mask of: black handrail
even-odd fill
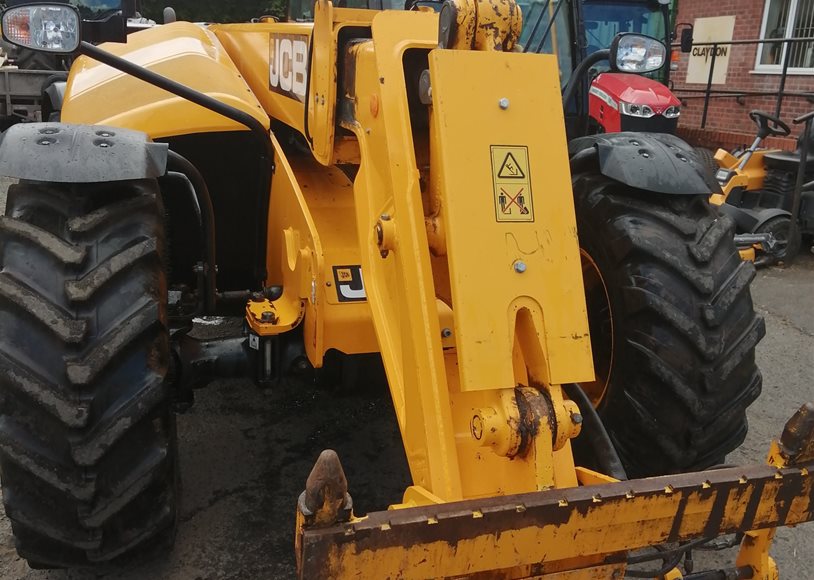
[[[791,49],[787,48],[784,52],[778,89],[774,91],[758,91],[734,89],[712,89],[717,54],[720,47],[727,46],[755,45],[772,44],[783,44],[787,45],[803,43],[814,43],[814,37],[792,37],[794,38],[770,39],[757,39],[702,42],[692,44],[692,48],[701,47],[712,47],[710,58],[710,68],[706,85],[703,89],[683,88],[675,88],[678,98],[683,101],[704,97],[704,105],[701,120],[701,128],[705,129],[706,125],[711,98],[734,98],[739,99],[752,96],[777,96],[774,115],[780,118],[785,97],[799,97],[814,100],[814,92],[790,91],[785,90],[790,62]],[[701,93],[704,95],[682,95],[681,92],[690,93]],[[674,43],[670,47],[680,49],[680,43]]]
[[[104,50],[87,42],[81,42],[80,53],[99,62],[223,116],[245,126],[253,136],[259,147],[258,159],[260,180],[256,194],[257,216],[255,223],[255,232],[257,240],[255,266],[255,276],[258,287],[262,287],[267,275],[266,270],[268,214],[271,181],[274,170],[274,150],[272,144],[270,130],[265,127],[262,122],[249,113],[228,104],[199,91]],[[211,300],[215,295],[214,289],[210,288]]]

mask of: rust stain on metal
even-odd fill
[[[782,469],[783,479],[775,479],[775,470],[768,466],[756,466],[743,469],[724,469],[711,472],[679,475],[599,485],[473,500],[370,514],[368,518],[349,524],[305,532],[305,549],[314,565],[322,566],[328,560],[349,564],[355,556],[380,550],[395,550],[404,555],[414,548],[441,558],[454,560],[457,548],[471,540],[488,537],[499,546],[504,533],[522,529],[543,531],[554,526],[562,526],[563,533],[582,533],[596,526],[591,521],[614,525],[610,515],[624,503],[626,509],[641,509],[646,522],[652,501],[665,508],[668,502],[678,514],[682,502],[686,502],[685,510],[712,503],[706,523],[682,526],[675,521],[654,520],[649,523],[648,533],[681,541],[699,537],[714,537],[724,534],[772,527],[782,523],[795,524],[811,519],[811,511],[787,510],[783,513],[758,509],[749,521],[734,508],[741,503],[733,490],[743,486],[741,493],[786,500],[813,495],[812,477],[799,468]],[[585,554],[601,554],[605,545],[581,546]],[[425,523],[431,518],[438,522],[430,527]],[[473,519],[474,512],[480,512],[484,517]],[[671,495],[664,492],[669,486],[674,490]],[[386,533],[381,531],[385,524],[391,527]],[[524,511],[518,512],[517,505],[524,505]],[[528,554],[533,559],[540,555]]]

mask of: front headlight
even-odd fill
[[[81,39],[80,31],[81,23],[79,14],[75,7],[46,4],[32,4],[7,9],[2,15],[2,30],[4,39],[17,46],[37,51],[64,54],[70,54],[78,49]]]
[[[665,45],[658,40],[648,36],[629,33],[622,33],[613,38],[611,45],[611,53],[610,60],[612,68],[619,71],[640,74],[652,72],[661,68],[665,63],[667,52]]]
[[[650,118],[655,114],[651,107],[644,105],[633,104],[624,102],[620,102],[620,109],[623,115],[645,118]]]
[[[663,111],[663,116],[671,119],[679,117],[681,113],[680,106],[672,106]]]

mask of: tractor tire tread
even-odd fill
[[[141,261],[155,256],[156,246],[156,239],[147,239],[111,257],[105,262],[99,265],[91,272],[80,280],[71,280],[66,282],[66,292],[69,299],[74,302],[88,301],[117,276],[126,273]]]
[[[131,344],[139,344],[145,342],[141,338],[157,326],[158,307],[154,304],[142,302],[137,309],[119,324],[111,329],[93,345],[87,354],[80,358],[71,358],[66,361],[66,368],[68,379],[74,386],[79,387],[88,385],[95,381],[99,375],[111,362],[116,357]]]
[[[68,243],[47,231],[30,224],[12,219],[0,215],[0,232],[11,238],[17,237],[34,244],[46,251],[65,264],[79,265],[86,259],[87,249],[82,246]]]
[[[42,408],[47,410],[69,428],[84,428],[89,421],[90,405],[80,400],[75,393],[64,393],[44,378],[21,362],[0,353],[0,371],[4,376],[5,380],[3,385],[28,398]]]
[[[13,304],[29,318],[35,320],[41,325],[55,334],[58,338],[67,343],[78,343],[82,341],[87,331],[87,321],[73,319],[46,296],[22,284],[9,274],[5,272],[0,272],[0,299],[8,304]]]
[[[7,417],[2,417],[0,421],[0,452],[4,461],[10,461],[41,482],[79,502],[91,501],[96,492],[95,480],[84,480],[77,474],[67,470],[58,460],[43,450],[35,435],[25,432],[24,428]],[[5,495],[7,512],[10,504]]]
[[[92,234],[103,226],[115,223],[128,216],[145,211],[149,213],[154,203],[153,198],[149,194],[149,190],[144,190],[131,198],[116,202],[87,214],[71,218],[68,222],[68,229],[74,234]]]
[[[756,275],[756,269],[752,263],[743,261],[720,287],[704,310],[704,317],[708,325],[712,327],[719,326],[744,292],[748,290]]]
[[[173,535],[177,508],[177,467],[174,420],[167,377],[170,362],[169,333],[167,326],[164,213],[155,179],[95,184],[62,185],[23,181],[9,188],[5,217],[0,224],[0,371],[0,446],[3,498],[20,555],[39,568],[99,566],[135,556],[147,547]]]
[[[581,246],[597,264],[611,296],[614,341],[617,346],[607,392],[598,409],[631,478],[704,469],[722,461],[726,454],[742,443],[747,430],[746,409],[761,392],[762,378],[755,364],[755,346],[766,332],[764,322],[755,312],[749,290],[755,268],[742,262],[734,245],[732,220],[721,219],[710,205],[706,196],[670,196],[630,188],[586,167],[573,176]]]
[[[148,380],[146,384],[137,392],[127,399],[122,405],[112,409],[104,417],[100,418],[91,430],[85,434],[83,438],[71,443],[71,454],[76,464],[82,466],[92,466],[99,462],[112,446],[129,431],[130,426],[139,422],[164,401],[163,382],[165,378],[157,376]]]
[[[700,263],[708,263],[712,258],[714,253],[721,245],[722,240],[733,237],[735,230],[735,224],[733,220],[727,216],[722,215],[717,219],[713,220],[707,229],[700,235],[700,239],[694,245],[690,246],[690,251],[693,257]]]

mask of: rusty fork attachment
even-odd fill
[[[628,565],[650,558],[628,558],[628,552],[659,544],[685,542],[683,551],[730,533],[742,536],[739,553],[733,568],[690,578],[778,578],[777,568],[768,553],[776,528],[814,521],[814,403],[805,404],[787,423],[781,438],[771,444],[767,464],[627,481],[598,483],[604,476],[584,470],[582,480],[595,482],[577,487],[385,511],[355,518],[344,474],[334,451],[323,452],[316,464],[298,504],[297,553],[300,578],[386,578],[470,577],[487,571],[501,578],[537,577],[557,573],[557,578],[624,578]],[[665,578],[684,578],[677,569],[664,574]]]

